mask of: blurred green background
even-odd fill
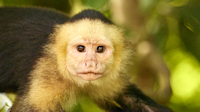
[[[71,16],[86,8],[92,8],[100,11],[125,30],[125,37],[129,39],[136,54],[132,58],[133,64],[129,66],[129,74],[133,76],[133,80],[144,92],[146,94],[158,102],[171,108],[176,112],[200,112],[200,39],[200,0],[0,0],[0,6],[39,6],[53,8],[67,13]],[[87,98],[83,98],[81,102],[74,108],[73,112],[104,112],[100,109]]]

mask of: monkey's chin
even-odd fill
[[[77,75],[84,80],[91,81],[97,80],[98,78],[102,77],[102,74],[100,73],[78,73]]]

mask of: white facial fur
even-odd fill
[[[59,70],[63,75],[67,79],[69,79],[79,85],[83,85],[88,82],[99,84],[104,83],[111,80],[111,79],[115,79],[119,77],[119,73],[124,67],[123,63],[126,62],[121,60],[126,60],[128,52],[124,48],[124,39],[122,31],[118,29],[115,25],[106,24],[99,20],[95,20],[83,19],[84,20],[77,21],[73,23],[67,23],[63,25],[58,26],[56,34],[55,32],[56,39],[55,43],[56,47],[57,62],[58,64]],[[96,51],[98,46],[104,46],[106,50],[102,53],[97,53]],[[86,48],[84,52],[77,52],[77,46],[82,45]]]

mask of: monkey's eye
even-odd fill
[[[105,51],[105,47],[103,46],[98,46],[97,49],[98,54],[99,53],[103,53]]]
[[[81,45],[77,46],[77,51],[82,52],[86,51],[85,50],[85,46]]]

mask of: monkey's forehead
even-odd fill
[[[85,10],[84,10],[79,13],[75,15],[71,18],[70,18],[68,22],[72,22],[72,23],[82,19],[87,19],[96,20],[97,19],[107,24],[114,24],[112,22],[101,13],[95,10],[89,9]]]
[[[93,38],[97,39],[97,38],[101,39],[105,38],[114,39],[114,38],[118,39],[122,39],[123,37],[123,32],[121,32],[119,28],[113,24],[106,24],[100,20],[98,19],[94,20],[88,19],[81,19],[83,20],[76,21],[72,23],[70,22],[65,23],[67,24],[60,25],[62,26],[58,29],[62,35],[62,37],[73,38],[77,36],[80,36],[84,38]]]

